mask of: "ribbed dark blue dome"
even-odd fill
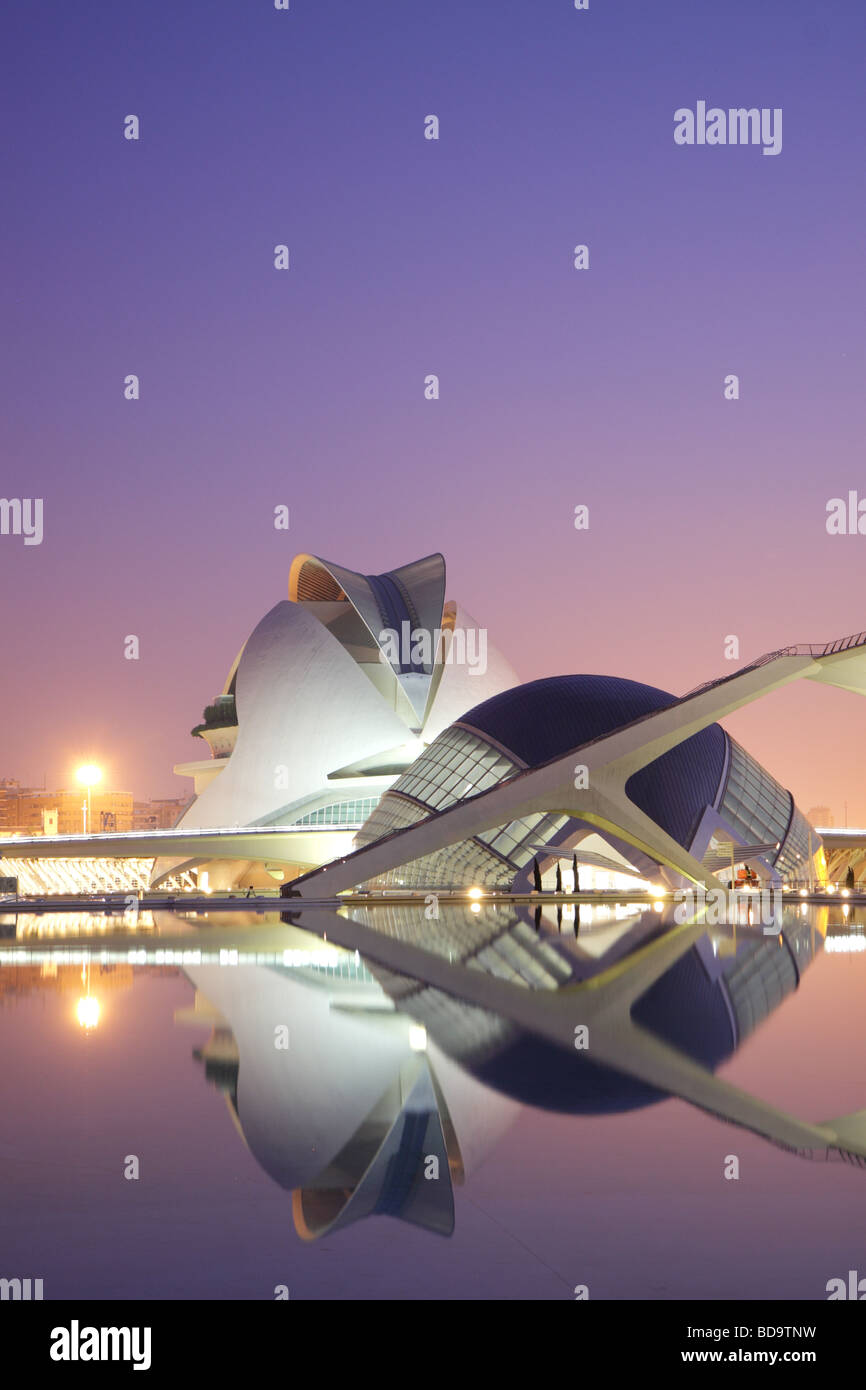
[[[531,1035],[522,1034],[505,1049],[470,1067],[473,1073],[493,1087],[524,1103],[557,1112],[580,1114],[603,1114],[625,1112],[669,1098],[667,1093],[612,1068],[593,1062],[589,1055],[568,1052]],[[735,1050],[735,1033],[721,980],[710,980],[695,947],[673,964],[635,1004],[632,1011],[636,1022],[712,1071]],[[759,942],[756,950],[767,949]]]
[[[626,679],[597,675],[571,675],[546,678],[510,689],[487,700],[462,716],[458,722],[490,737],[530,766],[541,764],[633,720],[673,703],[677,697],[656,688]],[[704,808],[714,802],[723,775],[726,753],[726,734],[717,724],[711,726],[685,741],[631,777],[625,788],[630,798],[680,844],[689,845]]]

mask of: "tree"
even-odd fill
[[[575,893],[580,892],[578,867],[576,853],[573,856],[573,865],[572,863],[573,870],[574,886],[573,890]]]
[[[563,884],[560,860],[557,860],[556,869],[555,886],[557,894],[561,894],[563,890]]]
[[[537,857],[535,857],[533,861],[534,890],[539,892],[542,891],[542,881],[540,869]]]

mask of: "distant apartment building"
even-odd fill
[[[84,808],[87,793],[81,788],[52,791],[23,787],[15,779],[3,779],[0,783],[0,836],[70,835],[83,833],[85,825]],[[91,792],[91,810],[88,829],[94,833],[128,832],[133,829],[133,796],[128,792],[95,790]]]
[[[194,798],[190,796],[186,798],[164,798],[147,801],[134,801],[133,806],[133,820],[132,829],[138,831],[172,829],[191,804]]]
[[[831,828],[835,826],[835,821],[828,806],[817,806],[810,809],[807,815],[807,819],[813,826],[823,828]]]
[[[50,792],[43,789],[23,787],[16,779],[0,779],[0,837],[16,835],[26,836],[79,834],[83,832],[86,794],[83,788]],[[131,793],[94,789],[91,793],[91,813],[89,829],[92,833],[104,833],[172,829],[191,803],[192,797],[134,800]]]

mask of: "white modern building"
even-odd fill
[[[519,683],[515,671],[487,641],[487,632],[458,603],[446,600],[445,559],[437,553],[383,574],[365,575],[304,553],[291,564],[288,599],[277,603],[258,623],[229,670],[224,687],[193,732],[209,745],[210,757],[177,766],[175,772],[193,778],[197,797],[176,828],[176,832],[244,827],[314,828],[321,833],[291,837],[299,852],[296,864],[254,859],[159,858],[152,880],[196,866],[207,887],[220,889],[250,884],[271,886],[350,850],[355,831],[366,821],[387,789],[441,731],[472,706]]]

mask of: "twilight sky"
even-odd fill
[[[0,609],[5,655],[0,673],[0,775],[62,786],[85,755],[105,764],[109,784],[141,796],[182,794],[171,764],[207,752],[188,735],[256,621],[285,594],[289,563],[302,550],[372,573],[439,549],[447,556],[449,596],[462,600],[525,679],[567,671],[612,672],[681,692],[783,644],[830,639],[866,628],[866,536],[828,536],[826,502],[866,488],[863,461],[863,56],[866,10],[848,0],[733,0],[712,8],[686,0],[595,0],[581,13],[567,0],[293,1],[287,13],[262,0],[111,6],[84,0],[74,6],[7,6],[3,18],[2,497],[44,499],[44,543],[0,535]],[[866,824],[862,747],[866,707],[855,695],[810,685],[776,694],[725,724],[799,799]],[[783,148],[675,146],[674,110],[707,105],[783,108]],[[274,506],[291,507],[290,532],[273,530]],[[140,375],[141,400],[123,400],[126,374]],[[275,244],[289,244],[291,269],[274,270]],[[726,374],[740,375],[740,400],[723,399]],[[123,139],[124,116],[139,115],[141,139]],[[590,269],[573,269],[575,244],[590,246]],[[440,400],[424,400],[426,374],[440,375]],[[740,637],[740,663],[724,661],[727,635]],[[141,660],[123,659],[126,635],[140,637]],[[590,507],[589,531],[573,529],[576,504]],[[441,120],[439,142],[423,138],[427,114]]]

